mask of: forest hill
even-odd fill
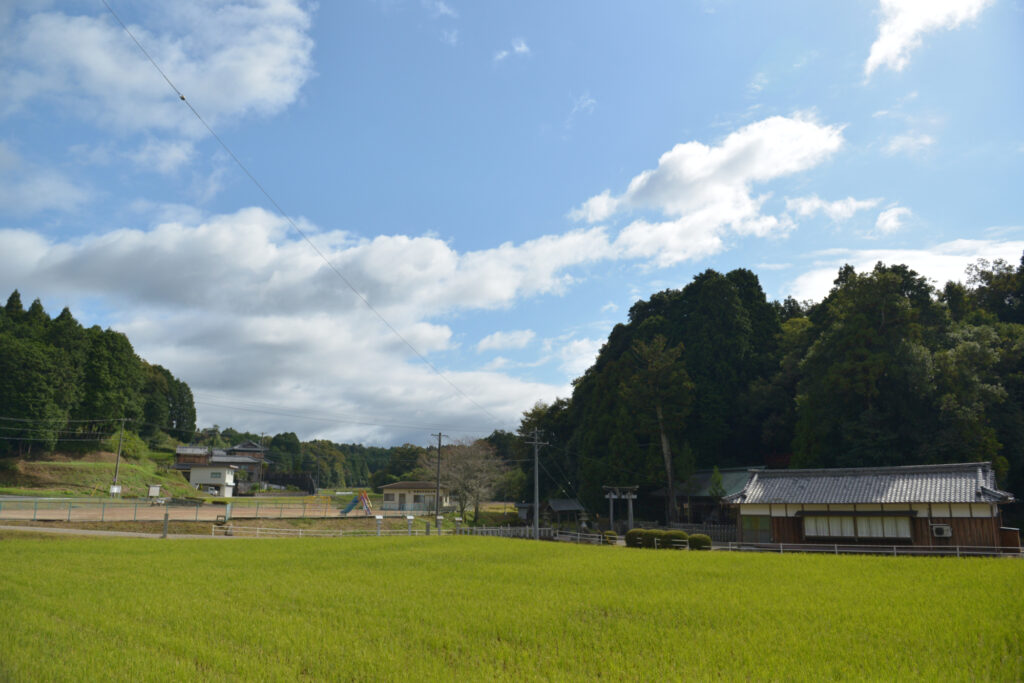
[[[1024,492],[1024,267],[998,262],[969,265],[967,283],[950,282],[938,289],[905,265],[879,265],[864,274],[844,265],[822,302],[768,301],[753,271],[703,271],[682,289],[659,292],[631,307],[627,323],[616,325],[592,366],[574,382],[572,395],[525,411],[517,433],[530,436],[536,428],[550,445],[542,449],[541,497],[577,497],[592,511],[604,508],[602,485],[639,485],[648,498],[670,480],[681,487],[695,470],[741,466],[849,467],[992,461],[1001,488]],[[220,447],[260,436],[231,429],[195,431],[191,390],[166,370],[137,358],[124,334],[93,327],[85,331],[66,309],[51,321],[37,300],[26,312],[16,291],[0,314],[0,416],[39,419],[21,435],[8,427],[0,447],[10,453],[53,448],[57,441],[83,431],[73,420],[134,418],[151,445],[164,438]],[[316,480],[323,486],[374,486],[420,476],[429,449],[411,444],[385,449],[320,440],[303,443],[290,431],[269,438],[270,479]],[[497,430],[484,439],[506,466],[494,495],[517,499],[532,498],[532,453],[517,434]],[[668,506],[648,512],[669,518],[679,512]]]

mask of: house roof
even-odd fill
[[[995,476],[989,462],[953,464],[859,468],[772,470],[752,471],[748,482],[742,490],[723,499],[726,503],[772,504],[933,503],[1002,503],[1014,501],[1012,494],[995,488]]]
[[[436,482],[424,481],[400,481],[394,483],[381,486],[381,490],[416,489],[421,489],[434,491],[436,487]],[[443,490],[447,489],[443,484],[440,488]]]
[[[695,471],[685,482],[676,482],[675,493],[677,498],[694,497],[712,497],[710,492],[713,469]],[[740,492],[745,486],[753,471],[761,471],[763,467],[736,467],[734,468],[723,468],[719,470],[722,477],[722,485],[726,496]],[[651,496],[664,498],[667,490],[663,487],[652,492]]]
[[[583,507],[576,499],[548,499],[548,505],[552,511],[557,513],[568,512],[580,512],[585,511]]]
[[[247,440],[228,449],[228,451],[233,453],[244,452],[250,452],[263,453],[269,449],[250,440]]]
[[[208,454],[209,450],[207,447],[199,446],[178,446],[176,449],[176,455],[204,455]]]
[[[211,457],[211,463],[216,464],[252,464],[263,463],[262,459],[250,456],[238,455],[215,454],[215,455]]]

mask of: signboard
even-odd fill
[[[149,485],[148,490],[149,490],[148,497],[160,497],[160,491],[161,485]]]
[[[121,485],[115,484],[110,485],[110,495],[114,496],[115,495],[120,495],[122,490]]]

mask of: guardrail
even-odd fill
[[[985,546],[928,546],[898,545],[854,545],[832,544],[774,544],[731,542],[727,544],[716,546],[715,550],[723,550],[743,552],[795,553],[888,555],[895,556],[940,556],[953,557],[992,556],[1024,558],[1020,549]]]

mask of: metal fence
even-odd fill
[[[1020,548],[1007,548],[984,546],[932,546],[812,544],[741,543],[731,542],[725,545],[715,546],[715,550],[723,550],[744,552],[797,553],[886,555],[893,556],[943,556],[948,557],[995,556],[1024,558]]]
[[[143,521],[161,521],[166,517],[173,521],[216,521],[220,519],[313,518],[340,517],[340,511],[332,504],[318,501],[290,502],[261,502],[253,504],[218,504],[178,503],[162,499],[130,501],[115,500],[51,499],[38,498],[34,499],[0,499],[0,520],[88,522]]]
[[[532,528],[526,527],[459,527],[455,529],[432,529],[428,526],[422,528],[388,529],[383,528],[350,530],[336,529],[315,529],[273,528],[254,526],[241,526],[233,524],[216,524],[211,527],[211,536],[260,537],[356,537],[379,536],[404,536],[455,535],[488,536],[511,538],[533,538]],[[541,539],[553,539],[555,530],[548,528],[539,529]]]

